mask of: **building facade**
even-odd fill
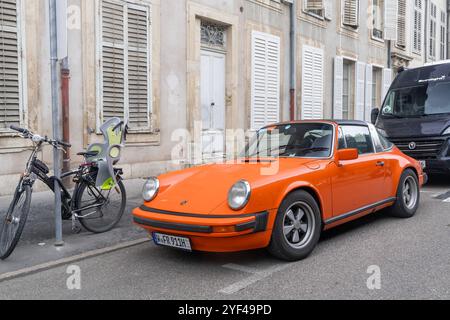
[[[425,64],[448,59],[448,34],[449,30],[448,26],[448,17],[449,1],[445,0],[402,0],[398,2],[399,19],[398,20],[398,39],[393,44],[392,53],[393,65],[394,71],[400,67],[417,67]]]
[[[290,95],[290,3],[279,0],[68,0],[68,57],[70,72],[69,102],[70,118],[64,125],[70,127],[71,167],[76,166],[83,160],[75,154],[101,139],[98,128],[108,117],[117,116],[128,120],[131,131],[120,163],[127,177],[140,178],[190,165],[197,154],[204,160],[239,150],[240,145],[228,145],[224,133],[228,130],[254,131],[267,124],[290,119],[291,112]],[[397,23],[405,28],[397,31],[405,39],[391,44],[391,52],[384,33],[392,33],[392,12],[398,7],[390,5],[391,1],[325,0],[321,1],[297,0],[295,16],[295,50],[296,106],[294,113],[295,119],[340,118],[368,120],[371,108],[380,106],[384,95],[392,80],[391,53],[395,64],[420,65],[429,48],[435,59],[441,59],[441,11],[446,9],[445,1],[432,0],[436,7],[436,26],[430,37],[423,36],[427,25],[424,18],[421,27],[410,28],[417,5],[398,0],[399,13],[405,10],[404,19]],[[25,164],[31,142],[23,140],[8,129],[11,124],[19,125],[42,135],[52,136],[48,6],[48,0],[1,0],[0,8],[0,195],[9,194]],[[40,156],[49,165],[52,160],[51,148],[46,147]],[[428,1],[414,0],[432,8]],[[436,43],[433,51],[425,43]],[[414,29],[420,37],[408,33]]]

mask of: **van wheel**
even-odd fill
[[[318,205],[314,198],[307,192],[300,190],[292,193],[286,197],[278,211],[269,248],[269,252],[277,258],[288,261],[296,261],[301,260],[309,256],[316,246],[320,238],[322,222],[320,210]]]
[[[409,218],[413,217],[416,213],[420,203],[420,191],[418,178],[413,170],[408,169],[404,171],[401,177],[397,192],[397,199],[395,203],[392,207],[388,208],[388,213],[392,216],[400,218]]]

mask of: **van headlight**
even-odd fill
[[[243,180],[242,180],[240,181],[239,181],[235,184],[233,186],[230,190],[228,196],[228,204],[231,209],[237,211],[242,209],[248,204],[250,197],[251,193],[251,189],[250,185],[247,181]]]
[[[448,127],[443,133],[442,135],[450,135],[450,127]]]
[[[144,185],[142,192],[143,199],[147,202],[154,200],[157,195],[159,191],[160,184],[158,179],[155,177],[153,177],[148,179]]]

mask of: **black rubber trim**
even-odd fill
[[[241,232],[246,231],[251,229],[255,229],[256,223],[256,221],[252,221],[250,222],[237,225],[236,226],[235,228],[237,232]]]
[[[223,215],[213,215],[201,214],[185,213],[181,213],[161,210],[147,207],[148,206],[142,205],[139,209],[148,212],[166,215],[179,216],[185,217],[202,218],[220,219],[227,218],[243,218],[256,216],[261,215],[268,214],[268,212],[266,211],[258,213],[247,214]]]
[[[256,225],[254,231],[255,233],[260,232],[266,231],[267,229],[268,220],[269,214],[267,211],[256,216]]]
[[[134,217],[134,222],[138,224],[152,227],[162,229],[190,232],[199,233],[213,233],[213,228],[209,226],[204,226],[190,225],[175,223],[170,223],[145,219]]]
[[[325,220],[325,225],[327,225],[346,219],[359,214],[365,211],[367,211],[386,204],[392,202],[394,202],[398,199],[394,197],[366,206],[361,208],[342,215],[330,219],[326,221]]]

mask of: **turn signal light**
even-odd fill
[[[223,227],[221,226],[219,227],[213,227],[213,232],[216,233],[232,233],[236,231],[234,226],[227,226]]]

